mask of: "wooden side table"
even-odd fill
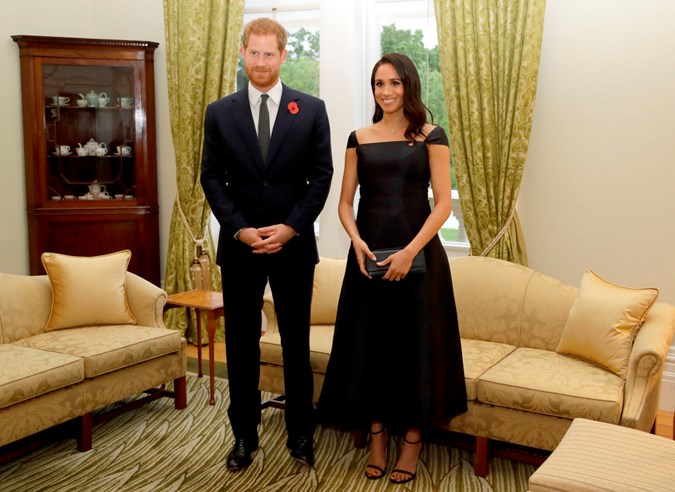
[[[196,312],[197,324],[198,371],[198,377],[203,377],[202,366],[201,323],[201,312],[204,311],[207,315],[207,329],[209,356],[210,398],[209,405],[215,405],[215,385],[214,381],[215,365],[215,357],[214,350],[216,323],[217,318],[224,315],[222,292],[199,289],[169,295],[164,310],[180,307],[194,308]]]

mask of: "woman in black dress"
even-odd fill
[[[420,79],[415,66],[407,56],[393,53],[382,57],[372,71],[371,86],[376,104],[372,125],[353,132],[349,138],[339,206],[339,217],[352,242],[339,303],[332,351],[319,403],[319,415],[323,422],[349,429],[370,428],[370,457],[365,473],[368,479],[379,479],[385,475],[390,430],[404,433],[404,441],[389,480],[395,483],[405,483],[415,479],[423,429],[446,426],[452,417],[467,410],[467,404],[459,333],[449,263],[437,233],[451,212],[450,156],[447,137],[442,129],[426,122],[427,110],[421,99]],[[375,259],[374,250],[402,248],[377,264],[388,268],[383,276],[370,276],[366,269],[366,258]],[[418,253],[425,257],[425,272],[410,272],[411,264]],[[354,199],[358,186],[360,194],[357,219],[354,214]],[[431,181],[435,208],[430,207],[427,193]]]

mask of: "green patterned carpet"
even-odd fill
[[[474,477],[471,453],[434,444],[425,444],[418,469],[418,479],[406,485],[390,485],[387,480],[372,481],[364,479],[363,472],[367,459],[367,451],[353,448],[351,434],[320,428],[315,432],[317,468],[312,469],[298,464],[290,458],[286,449],[283,411],[269,408],[264,411],[260,431],[261,447],[255,457],[253,465],[244,471],[233,473],[226,471],[225,460],[233,438],[225,415],[228,401],[226,379],[216,379],[216,406],[208,406],[208,376],[199,379],[192,375],[188,377],[188,409],[181,411],[173,410],[173,400],[161,399],[121,415],[94,428],[94,449],[86,453],[77,453],[74,439],[63,439],[31,454],[0,466],[0,491],[106,492],[111,491],[148,492],[194,491],[198,492],[221,491],[239,492],[370,491],[526,491],[528,477],[536,470],[534,466],[498,459],[490,460],[490,475],[485,479]],[[394,466],[395,456],[390,455],[389,470]]]

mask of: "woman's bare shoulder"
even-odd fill
[[[371,142],[375,140],[376,132],[372,124],[369,126],[360,128],[355,131],[356,139],[362,144]]]
[[[423,128],[423,130],[425,137],[429,136],[433,130],[434,131],[438,126],[437,125],[429,123],[426,123]]]

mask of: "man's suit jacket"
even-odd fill
[[[217,258],[218,265],[244,251],[250,252],[250,248],[234,240],[233,236],[240,228],[267,226],[282,223],[292,227],[299,235],[283,246],[284,255],[308,257],[308,261],[318,261],[313,225],[325,203],[333,174],[329,124],[324,101],[294,90],[284,85],[279,109],[272,131],[267,157],[263,163],[249,102],[247,85],[244,89],[210,104],[207,108],[205,118],[201,181],[208,202],[221,227]]]

